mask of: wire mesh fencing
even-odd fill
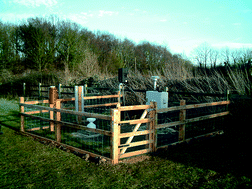
[[[173,111],[163,112],[158,112],[157,131],[157,147],[163,146],[178,142],[182,142],[180,138],[182,132],[182,141],[196,137],[202,136],[211,133],[223,130],[226,117],[224,115],[228,115],[228,107],[229,101],[218,101],[220,102],[205,103],[201,103],[195,104],[189,103],[183,106],[176,106],[170,107],[170,110],[173,109]]]
[[[96,93],[96,96],[88,96],[82,88],[67,88],[67,90],[72,90],[72,92],[60,92],[61,99],[50,100],[56,96],[50,96],[49,100],[36,100],[31,98],[27,101],[21,103],[21,115],[24,116],[24,131],[39,136],[82,150],[86,152],[110,158],[116,154],[119,155],[119,159],[154,151],[157,148],[171,144],[184,141],[191,138],[217,131],[222,129],[225,120],[223,116],[228,114],[228,101],[196,103],[191,101],[177,104],[173,107],[169,102],[169,107],[159,110],[154,102],[150,105],[121,106],[119,102],[122,102],[120,93],[101,95],[104,93]],[[120,113],[114,121],[113,116],[116,109]],[[118,132],[114,129],[118,126]]]

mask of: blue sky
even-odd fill
[[[183,53],[189,56],[191,51],[199,45],[205,42],[216,48],[228,47],[233,48],[252,47],[252,0],[162,0],[140,0],[95,0],[91,1],[83,0],[0,0],[0,20],[7,22],[19,23],[25,18],[40,16],[45,17],[54,14],[58,16],[62,19],[68,19],[78,23],[92,31],[107,31],[122,39],[127,38],[137,43],[143,41],[147,41],[166,46],[169,48],[172,53]]]

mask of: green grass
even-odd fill
[[[19,129],[19,124],[18,107],[17,102],[4,99],[0,99],[0,122],[4,134],[0,135],[0,188],[251,188],[251,175],[247,164],[250,159],[247,154],[229,145],[228,137],[224,136],[198,142],[194,142],[189,145],[181,145],[166,151],[162,151],[151,157],[147,160],[132,164],[104,165],[97,165],[92,162],[87,162],[71,153],[45,145],[28,137],[22,135],[17,131],[12,129]]]

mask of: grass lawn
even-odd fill
[[[3,133],[0,137],[0,188],[251,188],[251,174],[248,162],[250,162],[249,153],[244,152],[242,148],[235,148],[230,144],[229,137],[224,135],[206,140],[193,142],[189,145],[181,145],[165,151],[161,151],[154,156],[151,156],[142,162],[113,165],[97,165],[92,162],[87,162],[75,155],[56,148],[50,147],[23,135],[18,132],[19,128],[19,118],[18,113],[19,109],[17,101],[11,101],[4,99],[0,99],[0,121]]]

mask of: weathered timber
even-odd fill
[[[154,142],[149,145],[149,150],[150,148],[151,152],[155,152],[156,151],[157,141],[156,124],[157,126],[157,111],[156,113],[157,107],[157,102],[150,102],[150,105],[154,107],[153,108],[150,112],[150,117],[152,120],[149,125],[149,130],[153,131],[153,133],[150,133],[149,136],[149,140],[151,140]]]
[[[179,125],[183,124],[185,122],[177,121],[175,122],[166,123],[162,124],[158,124],[156,127],[156,129],[165,128]]]
[[[21,116],[21,120],[20,121],[21,125],[21,129],[20,130],[24,132],[25,130],[24,120],[24,116],[22,114]],[[20,107],[20,112],[21,114],[24,113],[24,106],[21,105]],[[20,97],[20,101],[19,99],[20,103],[20,104],[23,103],[24,103],[24,97]]]
[[[185,125],[184,123],[186,119],[186,111],[187,110],[184,109],[180,110],[179,119],[179,121],[183,123],[183,125],[182,123],[179,127],[179,141],[184,141],[185,139]],[[180,102],[180,106],[184,106],[186,105],[186,101],[185,100],[181,100]]]
[[[95,129],[89,128],[85,126],[73,123],[66,122],[62,121],[57,121],[52,119],[40,117],[41,116],[28,115],[24,113],[22,113],[20,114],[26,117],[30,117],[32,118],[41,120],[51,122],[49,121],[56,123],[56,124],[59,123],[62,125],[60,126],[66,126],[79,129],[84,130],[92,131],[93,132],[108,136],[111,136],[111,131],[107,131],[98,129]]]
[[[75,98],[69,98],[67,99],[57,99],[57,101],[65,102],[70,101],[75,101]],[[73,94],[74,94],[74,93],[73,92]]]
[[[84,108],[88,108],[101,107],[114,106],[118,104],[118,102],[114,102],[116,103],[109,103],[103,104],[89,105],[84,106]]]
[[[111,116],[109,115],[104,115],[95,113],[81,112],[74,111],[61,109],[52,108],[41,106],[35,105],[31,105],[23,103],[20,103],[20,106],[23,106],[32,108],[36,109],[45,110],[54,111],[62,113],[66,113],[74,115],[84,116],[89,117],[93,117],[98,119],[111,120]]]
[[[48,104],[49,102],[49,100],[42,100],[38,101],[27,101],[22,103],[34,105],[35,104],[41,104],[39,103],[43,104],[42,103]]]
[[[56,140],[57,142],[61,142],[61,123],[58,122],[56,125]],[[61,121],[61,116],[60,112],[56,112],[56,121]],[[56,109],[60,109],[61,107],[61,102],[60,101],[56,101],[56,106],[55,104],[56,108]]]
[[[34,111],[24,112],[27,114],[32,114],[45,113],[49,112],[49,110],[43,110],[39,111]]]
[[[117,98],[120,96],[116,95],[105,95],[103,96],[85,96],[84,99],[85,100],[97,99],[110,98]],[[122,95],[121,96],[122,98]]]
[[[54,132],[55,130],[54,126],[54,122],[50,121],[50,131]],[[50,119],[53,120],[54,118],[54,112],[52,111],[50,111],[49,115],[50,113]],[[54,104],[50,104],[50,108],[53,108],[54,106]],[[42,109],[42,111],[43,111],[43,110]]]
[[[119,112],[121,112],[117,109],[112,109],[111,112],[112,118],[111,129],[112,133],[111,142],[112,146],[111,144],[111,156],[112,162],[113,164],[117,164],[119,159],[118,154],[119,156],[119,149],[118,149],[120,138],[119,139],[119,134],[120,132],[118,127],[118,123],[120,120],[120,116]]]
[[[133,142],[132,142],[128,144],[121,144],[119,147],[119,149],[122,149],[126,147],[128,147],[126,148],[131,147],[138,146],[148,144],[155,142],[152,140],[143,140],[145,141]]]
[[[118,123],[122,124],[129,123],[131,125],[142,123],[148,123],[152,121],[152,119],[148,118],[144,118],[146,119],[142,119],[130,120],[121,121]]]
[[[151,150],[149,149],[144,149],[142,150],[137,151],[121,154],[120,155],[120,159],[123,158],[130,157],[143,154],[151,152]]]
[[[35,131],[43,129],[49,129],[51,127],[47,126],[43,126],[41,127],[37,127],[29,129],[26,129],[26,131]]]
[[[162,124],[158,124],[156,128],[157,129],[169,127],[175,126],[179,125],[193,122],[200,121],[204,120],[218,117],[228,115],[229,113],[229,111],[225,111],[227,112],[224,112],[213,114],[202,116],[194,118],[187,119],[183,121],[179,121],[168,123]]]
[[[138,110],[142,110],[146,109],[144,110],[149,109],[152,107],[149,105],[137,105],[135,106],[121,106],[117,108],[121,110],[119,111],[123,111]]]
[[[138,123],[133,130],[133,132],[132,133],[138,132],[137,131],[141,125],[141,123]],[[130,137],[129,137],[126,142],[125,144],[130,144],[132,141],[134,137],[134,135]],[[140,119],[141,120],[143,120],[146,116],[148,112],[149,111],[145,110],[142,115]],[[119,153],[124,154],[128,147],[124,147],[121,151],[121,152]]]
[[[157,113],[164,112],[175,111],[184,109],[188,110],[189,109],[198,108],[210,106],[222,105],[226,105],[230,104],[230,101],[222,101],[218,102],[206,103],[199,104],[189,105],[177,106],[166,108],[159,109],[158,108]]]
[[[126,133],[121,133],[119,136],[119,138],[127,138],[133,136],[137,136],[149,134],[153,133],[155,131],[148,130],[144,130],[146,131],[141,131]]]

